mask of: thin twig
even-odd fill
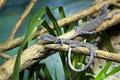
[[[89,15],[101,9],[104,4],[116,3],[114,2],[116,2],[117,4],[118,0],[109,0],[107,1],[106,1],[98,5],[94,5],[94,6],[82,11],[71,16],[63,19],[59,20],[58,21],[59,26],[63,26],[70,23],[75,21],[79,19]],[[20,37],[14,40],[5,42],[5,43],[0,44],[0,49],[1,51],[5,51],[9,49],[11,49],[15,47],[20,45],[24,38],[24,36],[23,36],[21,37]],[[117,14],[115,18],[115,16],[111,19],[114,24],[117,24],[120,20],[120,14]],[[39,35],[44,33],[45,31],[46,33],[46,29],[44,28],[41,30],[37,31],[35,36],[33,37],[35,38],[39,36]],[[74,34],[74,31],[73,30],[63,35],[69,35],[70,34],[71,36],[71,33]],[[109,26],[110,26],[114,25],[111,23],[110,24],[108,20],[106,23],[106,21],[102,24],[109,24]],[[53,27],[51,24],[50,26],[53,28]],[[105,25],[106,28],[108,25]],[[3,46],[4,44],[4,48]]]
[[[55,44],[39,45],[36,44],[28,48],[24,51],[23,52],[21,56],[21,60],[20,69],[21,71],[29,66],[33,65],[35,63],[40,60],[45,58],[53,54],[55,53],[53,53],[47,54],[50,53],[46,50],[53,49],[51,50],[64,51],[68,51],[68,45],[64,45],[60,47],[60,46],[57,45],[59,44]],[[16,58],[16,56],[13,57],[6,62],[2,65],[0,67],[0,80],[6,80],[12,76],[14,65]],[[96,57],[98,57],[104,59],[110,60],[113,61],[120,62],[120,54],[111,53],[106,51],[98,50],[96,50]],[[80,54],[89,55],[89,51],[88,48],[82,47],[77,47],[73,49],[72,48],[72,52]]]
[[[0,10],[6,2],[6,0],[0,0]]]
[[[11,57],[12,59],[12,57],[2,52],[0,52],[0,57],[2,57],[4,59],[9,60]]]
[[[120,64],[120,53],[111,53],[106,51],[100,50],[96,50],[96,56],[95,57],[104,59],[109,60],[116,62],[119,62]],[[68,51],[68,46],[70,45],[63,45],[62,47],[57,44],[47,44],[46,47],[48,49],[59,51]],[[91,55],[89,53],[89,49],[88,48],[80,47],[75,47],[77,48],[73,48],[72,52],[79,54],[86,55]]]
[[[13,29],[8,40],[10,40],[14,39],[14,37],[19,28],[23,22],[24,20],[30,12],[34,5],[37,1],[38,0],[31,0],[31,1],[28,6],[27,6],[25,10],[21,16],[16,24]]]
[[[97,29],[93,31],[95,32],[99,32],[103,30],[107,29],[116,24],[120,22],[120,15],[120,10],[116,10],[117,13],[118,11],[119,13],[118,13],[115,15],[114,15],[112,19],[104,21],[103,23],[96,28]],[[71,30],[70,32],[66,33],[59,37],[62,38],[64,36],[66,36],[66,38],[72,35],[73,34],[75,34],[75,30]],[[113,11],[107,15],[109,16],[114,12],[116,12],[114,11]]]

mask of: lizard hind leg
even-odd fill
[[[86,43],[80,42],[82,43],[72,44],[74,45],[70,44],[68,50],[68,64],[71,69],[76,72],[81,72],[87,69],[92,63],[94,56],[95,56],[95,52],[96,48],[94,48],[94,46],[88,43]],[[85,67],[81,69],[77,69],[74,67],[73,66],[71,62],[71,52],[73,47],[78,47],[76,46],[81,46],[88,47],[90,51],[90,59],[88,63]]]

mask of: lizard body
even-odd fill
[[[61,43],[59,42],[63,41],[61,42],[69,45],[68,52],[68,63],[71,69],[77,72],[81,72],[88,68],[92,62],[95,54],[96,46],[95,48],[92,44],[84,42],[74,41],[76,40],[62,39],[61,41],[61,38],[58,38],[48,34],[44,34],[40,36],[40,38],[48,43]],[[90,51],[90,59],[88,63],[85,67],[81,69],[77,69],[72,66],[71,59],[71,52],[72,48],[76,47],[79,46],[88,47]]]
[[[66,39],[72,39],[80,35],[91,34],[96,33],[92,30],[95,30],[100,24],[106,20],[108,20],[112,18],[117,12],[114,12],[111,16],[107,16],[108,10],[108,4],[105,4],[102,9],[101,15],[97,16],[96,18],[86,22],[85,24],[79,26],[75,26],[73,29],[75,30],[75,34],[72,35],[68,38]]]

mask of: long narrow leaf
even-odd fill
[[[102,31],[101,34],[100,34],[103,39],[105,43],[105,44],[110,52],[115,52],[114,48],[112,46],[110,39],[105,31]]]
[[[101,34],[100,34],[103,39],[105,43],[105,44],[109,50],[109,51],[114,52],[115,52],[113,48],[109,38],[106,32],[104,31],[103,30]],[[106,65],[97,76],[95,79],[96,80],[101,80],[105,78],[105,74],[106,74],[109,68],[112,64],[112,61],[109,61]]]
[[[18,52],[19,52],[17,55],[15,64],[13,74],[12,80],[19,80],[20,65],[21,55],[21,54],[24,48],[25,47],[21,46]],[[24,43],[24,45],[25,45],[25,44]]]
[[[112,63],[110,60],[100,72],[95,79],[96,80],[103,80],[105,77],[105,75]]]
[[[48,24],[46,20],[41,24],[47,29],[47,30],[51,35],[56,36],[55,32],[54,31]]]
[[[39,71],[42,69],[42,68],[44,64],[42,63],[38,64],[40,63],[38,62],[35,69],[36,76],[36,80],[40,80],[38,79],[42,80],[46,80],[45,76]]]
[[[44,73],[47,80],[52,80],[52,78],[48,69],[46,65],[47,64],[43,64],[42,69]]]
[[[62,6],[61,6],[57,9],[59,9],[59,14],[61,19],[66,17],[65,14],[64,10]],[[69,27],[69,25],[65,25],[64,27],[63,25],[64,33],[66,33],[68,31]]]
[[[12,80],[19,80],[20,64],[21,56],[21,55],[24,49],[25,50],[26,49],[29,41],[32,40],[32,39],[34,35],[37,30],[38,26],[41,25],[41,24],[44,20],[41,19],[43,15],[42,11],[43,12],[41,9],[37,14],[36,12],[36,14],[31,20],[27,31],[25,35],[25,38],[22,43],[19,50],[18,51],[18,52],[15,63],[14,68]]]
[[[71,30],[74,26],[78,25],[78,21],[74,21],[76,22],[73,22],[67,25],[63,26],[64,30],[64,34],[65,33]],[[62,6],[59,6],[58,8],[60,17],[61,19],[66,17],[65,12]]]
[[[41,19],[45,13],[46,7],[45,7],[41,9],[32,17],[32,20],[31,18],[30,22],[29,26],[35,25],[33,24],[35,23],[39,20],[41,20]]]
[[[34,66],[33,66],[29,68],[29,73],[28,80],[34,80]]]
[[[115,67],[112,71],[105,75],[105,79],[106,78],[120,71],[120,66],[116,66],[118,67]]]
[[[94,77],[92,73],[88,73],[86,72],[85,76],[86,74],[86,76],[91,78],[91,80],[95,78]]]
[[[52,13],[49,8],[48,6],[46,9],[46,13],[47,12],[49,18],[50,18],[53,24],[58,36],[59,36],[63,33],[62,32],[58,24],[56,19],[55,18],[52,14]]]
[[[78,21],[76,21],[71,23],[68,25],[69,26],[65,28],[65,32],[67,32],[71,30],[72,29],[74,29],[72,28],[78,25]]]
[[[24,76],[25,70],[24,70],[20,72],[20,80],[24,80]]]
[[[65,18],[66,17],[65,14],[64,10],[62,6],[60,6],[59,8],[58,6],[60,16],[61,18]]]
[[[55,80],[58,80],[57,76],[57,72],[55,68]]]

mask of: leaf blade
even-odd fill
[[[48,16],[51,20],[53,24],[58,36],[59,36],[63,33],[62,32],[58,24],[56,19],[55,18],[52,14],[52,13],[49,8],[48,6],[46,9],[46,12]]]
[[[25,35],[25,37],[18,51],[18,52],[15,63],[14,67],[12,80],[19,80],[20,64],[21,59],[21,55],[24,49],[25,50],[26,49],[28,44],[32,39],[34,35],[37,30],[39,25],[41,25],[41,23],[45,20],[41,19],[43,15],[44,14],[40,11],[42,11],[41,9],[38,13],[37,12],[33,18],[32,16],[32,20],[31,18],[28,29]],[[45,10],[44,9],[44,11],[45,11]],[[39,14],[40,13],[42,14]]]

